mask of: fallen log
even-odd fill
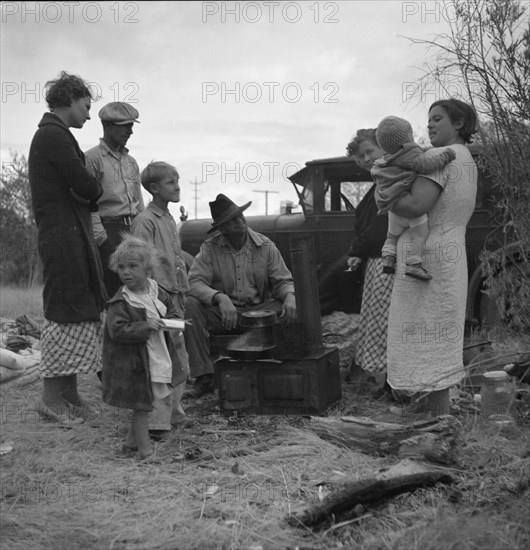
[[[381,479],[369,479],[345,483],[341,488],[327,496],[323,502],[315,505],[305,511],[300,515],[294,515],[286,519],[291,526],[304,526],[308,527],[315,526],[329,519],[351,511],[357,506],[371,504],[406,492],[410,492],[419,488],[431,486],[439,482],[448,483],[453,481],[452,477],[445,471],[429,471]]]
[[[376,455],[395,455],[405,458],[417,458],[443,464],[454,463],[459,424],[458,420],[450,415],[446,415],[431,419],[403,425],[391,423],[377,422],[366,418],[356,417],[343,417],[337,418],[323,417],[312,417],[308,427],[321,438],[344,447]]]

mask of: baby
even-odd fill
[[[388,212],[388,230],[387,237],[382,249],[383,273],[394,273],[398,237],[409,227],[412,246],[405,259],[407,276],[426,281],[432,278],[422,264],[421,252],[429,233],[427,213],[414,219],[396,215],[391,209],[403,195],[409,192],[416,177],[442,169],[456,157],[455,152],[449,148],[443,149],[439,153],[426,155],[414,141],[412,128],[409,122],[396,116],[388,116],[379,123],[376,132],[376,138],[380,148],[386,153],[383,157],[375,161],[371,171],[372,176],[376,184],[375,198],[380,214]]]

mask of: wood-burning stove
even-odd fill
[[[277,324],[267,312],[252,313],[242,320],[242,324],[247,326],[247,333],[228,346],[227,353],[232,357],[220,357],[215,364],[216,377],[222,415],[231,415],[235,413],[252,414],[306,414],[310,415],[321,414],[341,398],[341,385],[338,350],[323,347],[322,334],[313,238],[302,236],[290,241],[292,268],[295,285],[298,321],[295,325]]]

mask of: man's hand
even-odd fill
[[[357,257],[348,257],[347,260],[348,270],[351,271],[355,271],[360,267],[362,263],[362,259]]]
[[[296,305],[295,295],[292,292],[286,295],[283,303],[282,312],[279,318],[285,318],[286,322],[290,324],[295,322],[297,318]]]
[[[220,293],[216,295],[215,299],[220,310],[221,315],[222,319],[222,324],[226,329],[230,331],[236,328],[238,322],[238,318],[237,311],[234,305],[228,296],[224,294]]]

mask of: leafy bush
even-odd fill
[[[3,163],[0,190],[0,243],[1,249],[0,278],[1,284],[15,283],[32,284],[40,282],[40,266],[37,248],[37,231],[32,212],[27,160],[24,156],[13,152],[11,161]]]
[[[525,3],[508,0],[455,0],[447,3],[447,9],[453,11],[448,18],[451,33],[439,35],[432,41],[410,39],[415,43],[426,45],[435,52],[434,60],[426,63],[423,76],[417,89],[420,94],[434,86],[445,97],[458,97],[474,106],[481,120],[480,140],[487,163],[486,169],[492,174],[498,198],[497,206],[502,218],[501,225],[506,232],[511,232],[517,241],[516,245],[505,246],[495,252],[484,252],[482,256],[486,292],[496,301],[500,315],[516,330],[527,330],[530,326],[530,273],[527,266],[530,259],[530,86],[530,41],[529,8]]]

